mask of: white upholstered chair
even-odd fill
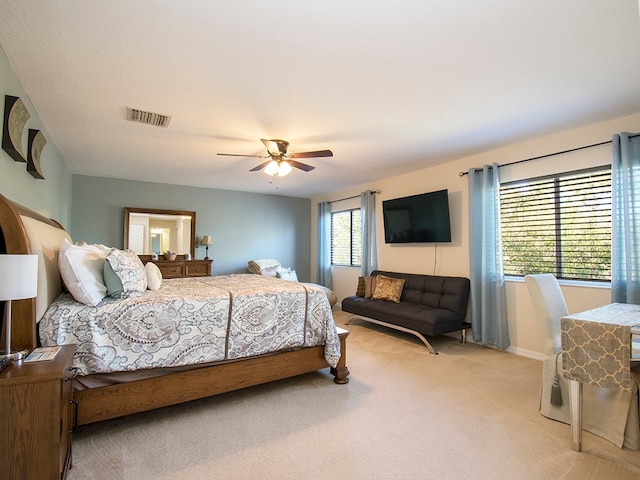
[[[568,382],[562,376],[560,319],[569,314],[565,300],[557,280],[553,274],[537,274],[524,277],[538,320],[544,343],[544,355],[540,407],[541,414],[549,418],[570,424],[570,402]],[[621,448],[640,449],[640,425],[638,391],[637,380],[633,392],[626,392],[587,385],[583,385],[583,429],[606,439]],[[557,373],[562,398],[561,405],[551,401],[553,383]]]

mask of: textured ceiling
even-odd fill
[[[339,1],[305,2],[290,0],[178,1],[138,0],[1,0],[0,5],[0,43],[49,133],[48,141],[55,143],[72,173],[305,197],[310,197],[393,176],[548,133],[640,112],[640,23],[637,0],[477,0]],[[217,152],[265,155],[260,138],[288,139],[290,152],[331,149],[334,157],[303,160],[317,168],[308,174],[297,170],[272,184],[264,173],[248,171],[262,159],[216,156]],[[172,116],[168,129],[126,122],[126,106]]]

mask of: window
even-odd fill
[[[347,266],[360,266],[362,254],[361,237],[361,213],[360,208],[349,210],[331,213],[331,261],[332,265]]]
[[[586,170],[502,184],[500,191],[504,270],[505,275],[521,276],[537,273],[553,273],[557,278],[608,281],[611,277],[611,170],[608,166]]]

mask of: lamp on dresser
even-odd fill
[[[204,245],[206,248],[205,260],[209,260],[208,253],[208,251],[209,245],[213,245],[212,237],[208,235],[204,235],[201,241],[201,245]]]
[[[11,305],[12,300],[17,300],[37,297],[38,255],[0,254],[0,300],[6,302],[4,325],[6,346],[2,358],[8,358],[12,360],[19,359],[26,355],[28,351],[12,351],[11,342],[11,322],[12,318]]]

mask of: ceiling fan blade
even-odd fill
[[[332,157],[333,155],[332,151],[330,150],[320,150],[322,151],[300,152],[292,154],[291,155],[292,158],[304,158],[327,157]]]
[[[251,172],[255,171],[259,171],[265,168],[272,160],[267,160],[269,161],[264,162],[249,170]]]
[[[265,156],[258,155],[242,154],[237,154],[221,153],[217,153],[217,155],[222,156],[233,156],[244,157],[263,158],[268,158]]]
[[[316,167],[299,162],[289,159],[285,161],[290,164],[290,166],[297,168],[306,172],[312,171]]]

